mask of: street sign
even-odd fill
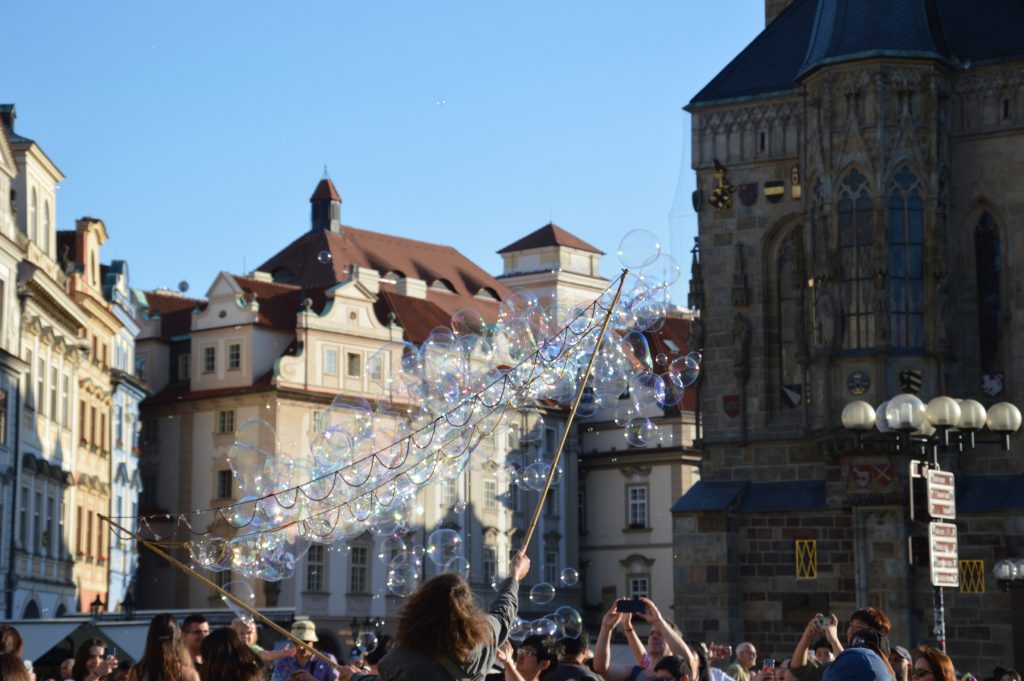
[[[932,585],[936,587],[959,587],[959,571],[957,529],[956,524],[941,522],[930,522],[929,527],[929,554],[931,578]]]
[[[927,472],[927,493],[928,513],[933,518],[954,520],[956,516],[954,479],[953,473],[930,468]]]

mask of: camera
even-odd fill
[[[646,607],[639,599],[639,597],[634,597],[630,599],[621,599],[617,601],[616,609],[621,613],[641,613],[646,611]]]
[[[830,623],[830,617],[823,615],[821,615],[815,618],[815,625],[818,629],[823,630],[827,628]]]

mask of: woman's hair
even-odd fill
[[[11,654],[20,657],[23,651],[23,641],[21,636],[17,629],[10,625],[6,624],[0,624],[0,653]]]
[[[1017,670],[1013,669],[1004,669],[1000,677],[1009,675],[1008,676],[1015,681],[1022,681],[1021,674]],[[1000,681],[999,677],[995,681]]]
[[[149,628],[143,655],[136,667],[138,678],[157,679],[164,681],[181,681],[183,668],[193,669],[191,657],[184,645],[178,623],[172,615],[164,613],[154,616]]]
[[[915,648],[911,655],[914,660],[924,657],[932,672],[936,681],[956,681],[956,674],[951,659],[937,647],[926,644],[922,644]]]
[[[377,664],[393,646],[393,641],[391,637],[386,634],[381,634],[378,638],[376,647],[372,650],[366,653],[364,661],[368,664]]]
[[[203,661],[200,673],[201,681],[218,681],[232,677],[241,681],[248,681],[263,678],[262,662],[256,654],[243,642],[234,628],[223,627],[215,630],[203,640],[200,649]]]
[[[672,655],[661,658],[654,668],[655,671],[666,671],[677,681],[690,676],[689,666],[683,657]]]
[[[878,630],[883,635],[888,636],[891,629],[891,623],[886,614],[882,611],[872,607],[867,607],[855,611],[850,617],[850,621],[857,620],[867,625],[871,628]]]
[[[94,638],[88,639],[79,646],[75,655],[74,664],[72,671],[72,678],[76,681],[81,681],[90,673],[86,666],[90,656],[90,650],[94,647],[98,647],[102,650],[106,649],[107,643],[103,640]]]
[[[21,658],[17,655],[11,652],[0,653],[0,679],[7,681],[32,681]],[[12,631],[14,627],[9,627]]]
[[[411,651],[430,657],[448,654],[460,662],[464,662],[475,647],[488,641],[492,635],[492,630],[484,612],[474,602],[472,592],[466,582],[457,575],[446,573],[428,580],[408,599],[397,615],[395,639],[398,644]]]

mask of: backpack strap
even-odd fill
[[[435,658],[438,663],[442,665],[455,681],[471,681],[471,678],[460,665],[457,665],[450,657],[442,655]]]

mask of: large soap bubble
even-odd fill
[[[654,262],[661,253],[661,244],[659,238],[649,231],[642,229],[634,229],[627,233],[620,242],[617,254],[622,265],[628,269],[634,270],[642,268]]]
[[[462,555],[463,539],[456,530],[446,529],[438,529],[429,536],[427,544],[425,548],[427,556],[437,565],[443,567]]]

